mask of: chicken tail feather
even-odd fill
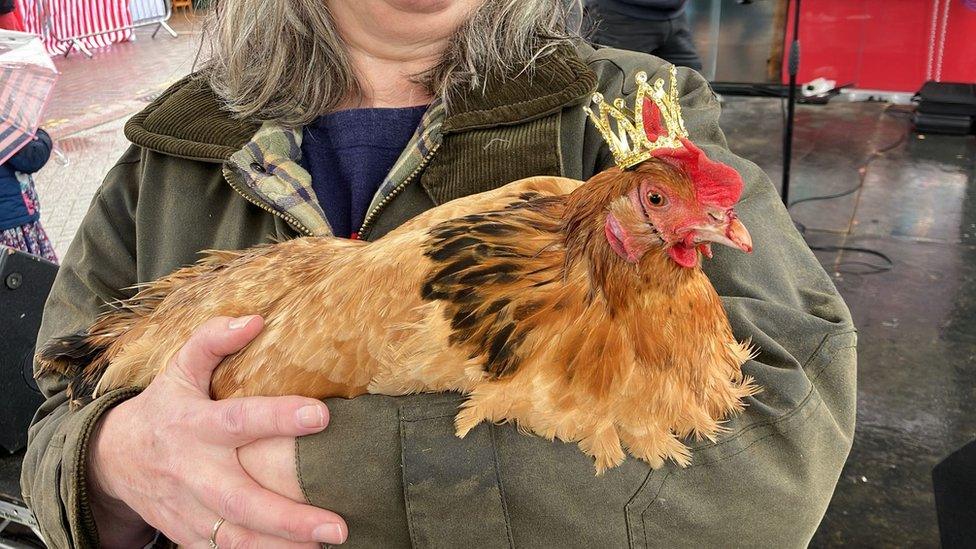
[[[269,253],[275,249],[272,244],[253,247],[246,251],[210,250],[204,251],[204,255],[195,265],[183,268],[153,282],[134,286],[137,292],[133,297],[112,303],[113,308],[102,315],[87,329],[73,334],[53,339],[41,348],[35,357],[35,379],[47,375],[55,375],[70,378],[67,394],[72,402],[77,402],[86,397],[97,396],[99,383],[111,360],[120,350],[119,341],[157,308],[174,291],[189,281],[209,273],[217,273],[236,261],[244,261],[255,256]]]
[[[73,402],[93,394],[98,381],[108,364],[106,352],[114,337],[104,333],[91,333],[87,329],[76,333],[51,340],[35,356],[36,365],[35,372],[36,378],[52,374],[70,378],[67,392],[69,399]]]

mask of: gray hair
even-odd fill
[[[208,26],[212,53],[202,73],[230,111],[240,118],[276,122],[290,126],[306,125],[320,115],[333,111],[343,99],[361,97],[361,91],[345,48],[324,0],[231,0],[219,2]],[[571,21],[579,18],[580,0],[486,0],[455,33],[438,65],[415,77],[434,95],[447,99],[454,92],[483,86],[487,77],[493,74],[505,75],[531,69],[538,59],[551,53],[558,45],[570,43],[578,34],[579,28],[570,29]]]

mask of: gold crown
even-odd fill
[[[664,148],[679,148],[683,146],[680,139],[688,137],[681,114],[677,91],[676,66],[670,65],[670,89],[665,93],[663,79],[659,78],[651,86],[647,81],[647,74],[642,71],[635,75],[637,89],[632,116],[625,111],[625,101],[619,97],[612,104],[607,103],[601,93],[594,93],[592,100],[598,106],[599,116],[586,106],[584,110],[607,142],[618,166],[622,169],[628,169],[650,158],[654,150]],[[646,99],[650,99],[658,108],[666,133],[661,132],[652,142],[649,137],[644,126],[643,111]],[[616,120],[616,133],[611,126],[611,118]]]

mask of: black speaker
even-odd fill
[[[27,446],[27,429],[36,410],[44,400],[33,378],[33,353],[45,302],[53,284],[58,267],[47,260],[0,245],[0,446],[12,454]]]
[[[919,101],[917,110],[922,113],[946,116],[976,116],[976,84],[970,83],[954,83],[929,81],[924,84],[917,94]]]
[[[966,135],[976,130],[973,122],[976,117],[976,84],[968,83],[954,83],[929,81],[925,83],[915,97],[919,100],[914,119],[916,132],[945,134],[950,135]]]
[[[934,492],[942,549],[972,548],[976,539],[976,441],[972,441],[947,457],[934,468],[932,474]]]
[[[916,132],[923,133],[927,133],[964,136],[969,134],[973,127],[973,116],[944,115],[932,114],[921,112],[915,112],[913,119]]]

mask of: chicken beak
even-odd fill
[[[726,236],[732,243],[732,245],[747,253],[753,252],[753,245],[751,235],[738,218],[733,218],[726,228]]]
[[[715,243],[739,249],[747,253],[751,253],[753,249],[752,239],[748,231],[738,218],[731,215],[729,220],[725,222],[707,224],[695,228],[695,242],[701,243],[708,242]]]

